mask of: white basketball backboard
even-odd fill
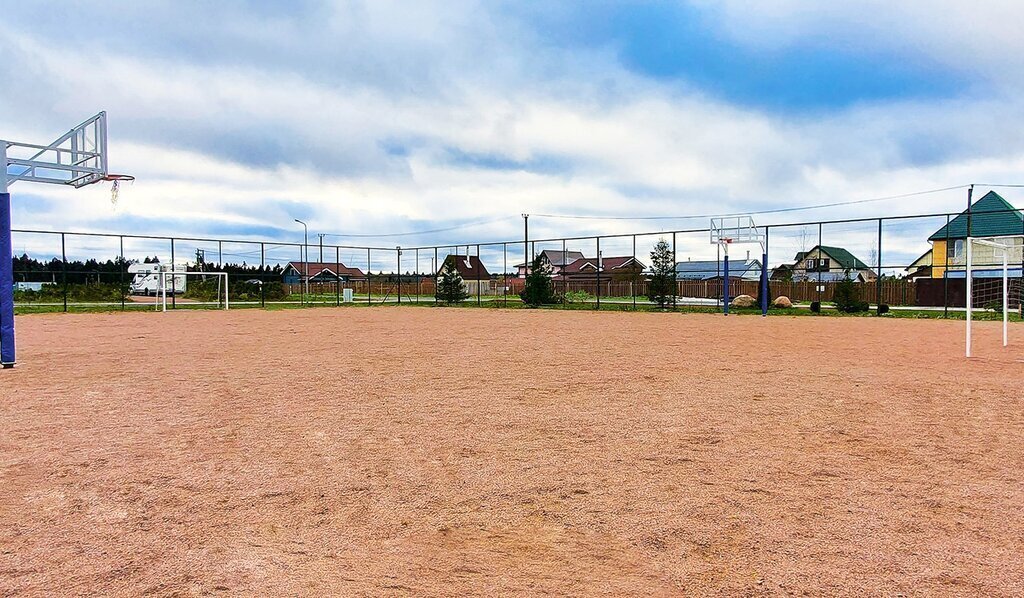
[[[106,112],[102,112],[75,127],[48,145],[42,145],[0,140],[0,153],[5,154],[6,176],[7,185],[23,181],[70,185],[77,188],[104,180],[108,177],[107,158],[107,137]]]

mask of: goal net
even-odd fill
[[[1020,312],[1021,308],[1024,259],[1024,237],[1018,236],[971,238],[967,239],[965,260],[966,288],[966,356],[971,358],[973,321],[980,315],[998,314],[1002,322],[1002,346],[1008,346],[1008,321],[1010,311]]]
[[[162,311],[167,311],[168,293],[173,297],[175,293],[189,295],[190,299],[201,305],[214,305],[218,308],[229,309],[229,299],[228,276],[227,272],[208,272],[174,271],[169,270],[157,273],[158,279],[158,308]]]

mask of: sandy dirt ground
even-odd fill
[[[996,322],[979,324],[975,360],[963,359],[963,322],[821,317],[772,317],[392,307],[267,311],[38,315],[19,317],[20,366],[0,374],[0,595],[508,595],[1021,595],[1024,591],[1024,402],[1024,328],[1015,325],[1010,348],[998,347]]]

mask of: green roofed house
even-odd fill
[[[966,210],[928,237],[933,248],[917,259],[911,267],[917,272],[930,273],[930,278],[943,278],[948,268],[950,278],[963,278],[966,274],[966,256],[965,245],[967,237],[968,214]],[[1024,219],[1019,211],[996,192],[990,191],[972,205],[970,213],[971,238],[1016,236],[1012,242],[1016,249],[1009,256],[1010,263],[1019,265],[1013,276],[1020,276],[1022,235],[1024,237]],[[978,270],[976,276],[985,278],[990,270],[1001,275],[1002,256],[996,256],[993,248],[975,244],[973,251],[973,263]]]
[[[848,272],[853,280],[859,282],[868,282],[876,279],[877,275],[868,265],[844,248],[830,246],[818,245],[805,252],[798,252],[792,265],[786,266],[788,276],[794,281],[817,281],[828,282],[842,280]]]

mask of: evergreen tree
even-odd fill
[[[524,289],[519,295],[523,302],[530,307],[537,307],[541,305],[559,303],[559,299],[555,291],[551,276],[551,268],[538,254],[531,263],[530,271],[525,280]]]
[[[437,282],[435,297],[437,300],[449,305],[461,302],[467,299],[469,295],[463,284],[463,280],[456,267],[454,258],[449,257],[445,262]]]
[[[674,300],[675,278],[675,266],[671,249],[666,239],[660,239],[651,253],[652,273],[648,286],[648,298],[663,308]]]
[[[833,295],[833,301],[836,309],[842,312],[851,313],[863,311],[867,311],[869,307],[868,303],[860,300],[860,291],[858,286],[850,276],[850,272],[847,268],[843,279],[836,284]]]

